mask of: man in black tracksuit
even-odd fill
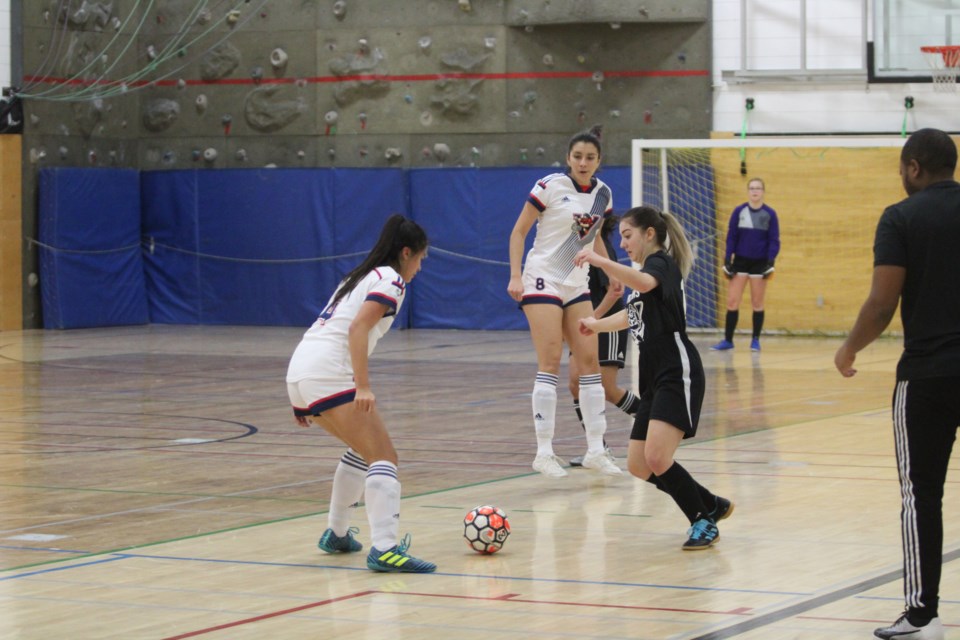
[[[886,209],[878,223],[874,247],[874,268],[870,292],[849,335],[835,355],[835,365],[846,378],[855,374],[854,356],[883,332],[900,302],[904,333],[904,351],[898,364],[893,402],[893,423],[902,499],[901,519],[904,556],[904,588],[906,611],[893,625],[874,631],[877,638],[906,640],[943,640],[944,634],[937,610],[943,546],[942,497],[948,464],[960,419],[960,186],[953,178],[957,160],[957,146],[946,133],[933,129],[921,129],[908,138],[901,153],[900,172],[908,198]]]

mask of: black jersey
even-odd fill
[[[609,286],[609,278],[603,270],[597,267],[591,266],[589,270],[588,284],[590,292],[592,304],[594,308],[598,307],[607,293]],[[618,261],[618,259],[615,248],[609,237],[604,236],[602,239],[610,259],[614,261]],[[626,308],[622,299],[618,299],[603,317],[612,315]]]
[[[652,342],[659,338],[677,333],[685,336],[686,328],[682,274],[674,259],[662,250],[646,258],[641,271],[655,277],[659,283],[657,287],[645,293],[633,291],[627,301],[627,311],[630,330],[638,345],[642,348],[645,342]]]
[[[885,210],[877,226],[874,248],[874,265],[900,266],[907,270],[901,298],[901,316],[904,328],[904,350],[897,369],[897,377],[901,380],[937,377],[960,376],[960,184],[952,180],[933,184]]]

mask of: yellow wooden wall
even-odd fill
[[[876,224],[884,208],[906,197],[899,178],[899,148],[856,149],[831,147],[827,148],[755,148],[746,150],[746,176],[740,173],[740,149],[714,149],[711,160],[716,170],[718,205],[718,254],[722,260],[730,215],[734,207],[747,200],[747,183],[751,177],[761,177],[766,183],[765,202],[776,210],[780,221],[782,249],[776,263],[776,272],[767,289],[765,329],[805,332],[849,331],[868,292],[872,273],[873,241]],[[749,329],[751,305],[748,287],[742,300],[739,328]],[[717,325],[723,327],[727,280],[721,277]],[[889,329],[900,332],[902,326],[898,315]]]
[[[22,193],[21,170],[21,137],[17,135],[0,135],[0,330],[18,330],[22,328],[22,230],[21,205]]]

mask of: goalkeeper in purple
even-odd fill
[[[711,348],[718,351],[734,349],[733,338],[739,318],[739,308],[744,290],[749,280],[753,313],[751,351],[760,352],[760,336],[764,321],[764,303],[766,287],[774,272],[774,262],[780,250],[779,220],[776,211],[764,203],[765,185],[761,178],[752,178],[748,183],[748,201],[734,208],[728,227],[723,273],[730,281],[728,287],[724,339]]]
[[[588,284],[588,265],[576,266],[573,259],[582,248],[591,246],[603,256],[607,255],[599,232],[604,220],[612,211],[612,195],[609,187],[595,176],[600,164],[601,146],[597,131],[575,135],[569,143],[567,158],[568,172],[548,175],[535,184],[512,231],[509,242],[510,276],[507,293],[520,304],[527,318],[538,362],[538,368],[532,394],[532,409],[537,445],[533,469],[548,477],[559,478],[568,475],[553,449],[557,400],[557,387],[564,340],[569,345],[579,376],[579,398],[587,444],[582,466],[610,476],[623,474],[605,452],[604,436],[607,426],[605,418],[605,395],[599,366],[597,337],[580,334],[578,330],[580,319],[594,314]],[[535,223],[537,227],[534,243],[521,270],[525,239]]]

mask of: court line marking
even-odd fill
[[[273,612],[165,638],[162,640],[181,640],[225,629],[253,623],[333,603],[375,594],[398,595],[433,598],[445,598],[538,604],[585,607],[677,612],[682,613],[700,613],[718,615],[750,615],[749,608],[740,608],[728,611],[716,611],[623,605],[613,605],[597,603],[550,601],[517,598],[520,594],[510,593],[495,597],[463,596],[434,593],[395,591],[369,590]]]
[[[0,581],[6,581],[38,575],[84,567],[127,559],[128,556],[118,555],[88,562],[73,564],[68,566],[54,567],[26,573],[0,577]]]
[[[352,599],[376,593],[376,591],[362,591],[356,593],[307,604],[283,610],[273,612],[240,620],[165,638],[162,640],[180,640],[242,625],[260,621],[322,606],[333,603]]]
[[[434,572],[428,575],[461,578],[475,578],[528,583],[569,584],[679,590],[688,591],[753,594],[771,596],[797,596],[802,597],[814,595],[810,592],[780,591],[753,589],[726,588],[634,582],[531,577],[447,572]],[[364,566],[326,565],[322,564],[277,562],[161,555],[130,553],[116,554],[124,558],[224,564],[290,568],[300,568],[362,572],[371,571]],[[44,572],[40,571],[21,575],[25,577]]]
[[[490,597],[419,592],[397,591],[384,592],[386,593],[424,597],[513,602],[531,604],[557,605],[579,607],[656,611],[684,613],[698,613],[714,615],[734,615],[747,616],[751,615],[752,607],[740,607],[726,611],[717,611],[696,609],[612,604],[584,602],[558,601],[520,598],[520,594],[504,594],[500,596]]]
[[[692,637],[690,640],[724,640],[783,620],[844,599],[848,598],[903,578],[903,569],[899,568],[842,588],[766,613],[758,615],[751,619],[714,631]],[[943,555],[943,564],[950,562],[960,557],[960,549],[955,549]]]

